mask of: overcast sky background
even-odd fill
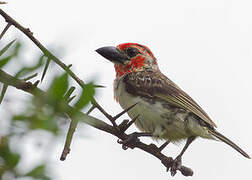
[[[217,125],[218,130],[243,148],[252,157],[252,105],[252,4],[251,0],[176,0],[156,1],[138,0],[129,0],[125,1],[111,0],[102,1],[94,0],[73,1],[59,0],[9,0],[7,5],[0,5],[4,10],[21,24],[30,28],[34,34],[44,45],[64,47],[64,55],[62,59],[66,64],[73,64],[72,70],[85,81],[96,79],[96,83],[106,85],[106,89],[100,89],[97,94],[97,100],[110,114],[115,114],[121,111],[120,106],[114,101],[112,87],[115,74],[112,65],[93,50],[103,46],[114,45],[126,42],[135,42],[146,45],[150,48],[158,60],[161,71],[175,82],[201,105]],[[70,154],[64,162],[59,161],[64,142],[60,141],[50,154],[55,174],[56,180],[108,179],[112,180],[145,179],[156,179],[165,180],[171,178],[161,163],[150,155],[136,149],[124,151],[112,136],[92,128],[79,128],[76,132]],[[183,158],[183,164],[194,170],[193,180],[232,179],[246,179],[251,178],[252,161],[245,158],[224,143],[200,139],[197,139],[189,148]],[[29,56],[40,51],[22,34],[12,27],[3,40],[7,41],[19,36],[26,43],[29,50]],[[172,144],[165,149],[165,153],[174,157],[181,151],[183,145],[176,146]],[[29,150],[29,158],[36,157],[35,151]],[[91,115],[101,118],[105,118],[96,111]],[[2,30],[6,24],[1,17],[0,26]],[[178,173],[174,179],[187,179]],[[130,132],[136,131],[135,127],[131,127]],[[83,136],[82,129],[86,130]]]

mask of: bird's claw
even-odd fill
[[[124,140],[120,140],[119,138],[117,142],[120,144],[122,144],[122,149],[127,150],[128,148],[132,148],[133,150],[134,146],[131,145],[133,144],[140,141],[140,140],[136,134],[134,133],[131,134],[128,136],[129,137]]]
[[[177,172],[177,170],[180,170],[182,166],[182,164],[181,157],[176,157],[178,158],[174,159],[170,170],[171,174],[171,176],[174,176]]]

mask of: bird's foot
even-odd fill
[[[129,137],[123,140],[119,140],[119,138],[117,142],[120,144],[122,144],[122,148],[125,150],[129,149],[127,148],[132,148],[133,150],[134,146],[132,146],[133,144],[138,142],[141,140],[137,137],[139,137],[139,134],[135,132],[136,133],[133,133],[127,136]]]
[[[178,157],[174,159],[170,170],[171,174],[171,176],[174,176],[177,172],[177,170],[181,170],[182,164],[181,157]]]

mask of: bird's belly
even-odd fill
[[[135,123],[135,124],[141,131],[153,133],[154,137],[155,137],[172,141],[177,141],[187,138],[192,135],[187,131],[186,126],[184,119],[188,112],[181,111],[183,112],[174,112],[175,109],[171,109],[164,107],[162,102],[155,102],[151,100],[137,96],[133,96],[126,92],[122,92],[122,89],[118,89],[115,93],[117,100],[123,109],[125,109],[134,104],[137,103],[137,105],[131,109],[128,113],[131,119],[139,115]]]

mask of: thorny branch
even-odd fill
[[[47,48],[40,43],[40,41],[35,38],[33,34],[30,30],[29,28],[25,28],[1,9],[0,8],[0,13],[4,18],[7,23],[8,23],[4,30],[2,32],[0,36],[0,40],[2,37],[11,25],[15,26],[18,29],[26,35],[44,54],[46,56],[50,59],[52,60],[68,73],[83,89],[85,85],[85,84],[74,72],[70,70],[71,65],[68,65],[68,66],[65,64],[48,50]],[[76,125],[72,126],[69,127],[67,139],[68,137],[70,140],[71,141],[66,141],[62,155],[66,157],[69,151],[72,137],[76,127],[77,127],[77,123]],[[92,104],[94,108],[99,108],[97,109],[102,110],[102,108],[97,102],[94,98],[91,101]],[[112,121],[110,122],[114,125],[116,124]],[[75,122],[71,124],[74,124],[79,122]],[[64,159],[66,158],[62,158],[62,160]]]
[[[92,108],[87,114],[77,110],[73,107],[66,103],[66,108],[65,112],[71,119],[71,125],[69,129],[68,135],[71,136],[70,141],[66,140],[65,147],[61,157],[63,160],[69,152],[70,148],[69,148],[71,141],[72,136],[79,121],[86,123],[95,128],[113,135],[119,138],[122,145],[132,148],[138,148],[154,156],[160,160],[163,165],[167,168],[167,172],[170,169],[173,163],[173,158],[168,157],[161,152],[164,147],[168,144],[168,142],[163,145],[159,148],[153,144],[146,144],[142,142],[138,139],[134,141],[130,141],[127,145],[121,142],[127,142],[131,138],[134,133],[130,134],[126,134],[125,132],[134,122],[139,116],[135,117],[132,121],[125,120],[120,124],[118,125],[114,122],[121,116],[136,105],[133,105],[127,109],[115,116],[114,117],[110,115],[93,99],[92,102]],[[8,15],[0,8],[0,13],[5,19],[8,24],[5,29],[3,34],[7,31],[8,27],[12,25],[20,30],[36,44],[47,57],[51,59],[67,72],[82,88],[85,86],[84,82],[73,73],[69,68],[69,66],[67,66],[49,51],[34,37],[32,32],[27,28],[25,28],[18,23]],[[8,86],[12,86],[35,96],[44,97],[48,97],[47,93],[37,87],[39,81],[37,81],[33,84],[27,80],[30,78],[22,79],[18,79],[8,74],[0,69],[0,82]],[[89,115],[88,115],[94,108],[98,108],[112,124],[112,126],[108,124],[103,121]],[[184,176],[192,176],[193,172],[191,169],[184,166],[182,166],[176,170],[180,171]]]

